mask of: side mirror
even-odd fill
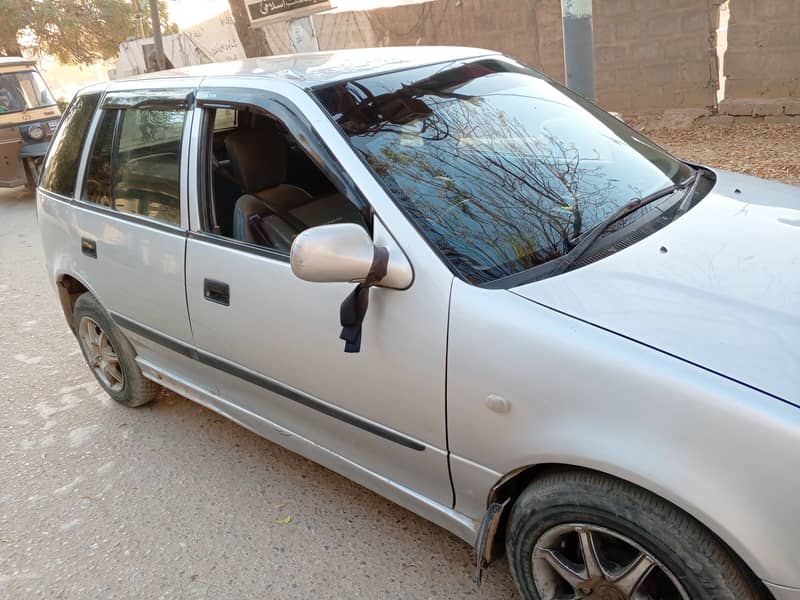
[[[364,283],[375,266],[376,260],[385,260],[386,275],[369,284],[398,289],[405,289],[412,283],[413,275],[410,265],[404,255],[374,245],[367,231],[362,227],[353,223],[341,223],[314,227],[304,230],[293,241],[290,253],[290,262],[293,273],[299,278],[311,282],[345,282]]]
[[[411,285],[413,277],[411,266],[401,251],[393,252],[387,247],[375,246],[365,228],[352,223],[341,223],[310,228],[300,233],[293,241],[290,253],[290,263],[293,273],[302,280],[313,282],[348,282],[357,283],[356,287],[343,301],[340,308],[341,339],[345,341],[344,352],[349,353],[359,353],[361,348],[362,326],[368,308],[370,287],[374,285],[404,289]]]

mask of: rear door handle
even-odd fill
[[[92,258],[97,258],[97,254],[96,241],[86,238],[81,238],[81,252],[85,255]]]
[[[226,306],[229,306],[230,299],[229,284],[216,280],[206,278],[204,281],[204,296],[206,300]]]

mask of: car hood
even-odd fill
[[[609,257],[556,277],[516,287],[510,290],[526,298],[650,346],[800,406],[800,188],[728,172],[716,171],[718,179],[711,193],[681,218],[641,241]]]

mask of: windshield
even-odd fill
[[[623,205],[685,179],[692,170],[613,117],[536,72],[507,59],[493,58],[434,65],[361,79],[317,90],[318,97],[369,165],[421,231],[464,279],[480,285],[557,259],[574,246],[576,239]]]
[[[36,108],[55,105],[56,103],[40,74],[36,70],[11,73],[0,74],[0,114],[15,112]]]

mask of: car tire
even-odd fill
[[[35,190],[38,184],[39,175],[42,162],[42,158],[24,158],[22,161],[23,168],[26,177],[25,188],[28,190]]]
[[[89,293],[83,293],[74,304],[73,321],[80,348],[89,367],[98,382],[113,400],[128,407],[137,407],[148,403],[156,397],[161,389],[159,385],[145,378],[135,360],[136,354],[132,346],[94,296]]]
[[[762,597],[757,581],[723,543],[695,519],[670,503],[632,484],[582,469],[550,473],[531,483],[518,498],[508,518],[506,533],[506,548],[512,576],[524,599],[551,600],[563,598],[603,598],[607,599],[650,598],[690,600],[748,600]]]

